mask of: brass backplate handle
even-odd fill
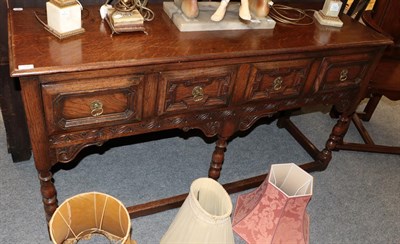
[[[92,102],[91,101],[90,107],[91,111],[91,115],[95,117],[98,116],[100,116],[103,112],[103,105],[101,101],[96,100]]]
[[[344,81],[346,81],[348,77],[347,78],[348,73],[348,69],[343,69],[340,73],[340,75],[339,80],[343,82]]]
[[[280,76],[278,76],[278,77],[274,79],[273,84],[273,89],[276,91],[280,90],[282,87],[283,82],[283,78]]]
[[[204,96],[204,92],[203,88],[199,86],[195,86],[192,91],[193,99],[195,102],[199,102],[199,101],[203,100]]]

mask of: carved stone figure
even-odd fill
[[[256,17],[266,17],[269,13],[270,6],[272,5],[272,1],[266,0],[241,0],[241,3],[239,11],[239,17],[244,20],[251,20],[251,13]],[[196,18],[199,13],[199,9],[197,0],[174,0],[175,5],[179,7],[187,18]],[[211,17],[211,20],[216,22],[220,21],[224,18],[228,4],[229,4],[230,0],[221,0],[220,4],[217,9]]]

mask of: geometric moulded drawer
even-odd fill
[[[310,69],[312,65],[312,59],[302,59],[298,60],[278,61],[269,62],[253,63],[251,65],[248,85],[246,89],[246,100],[250,101],[265,100],[272,100],[288,98],[299,96],[302,92],[308,79]]]
[[[237,72],[237,66],[233,65],[231,66],[217,66],[209,68],[202,68],[183,70],[177,70],[160,72],[160,75],[158,115],[175,113],[190,112],[198,110],[203,110],[211,108],[226,107],[229,105],[230,99],[235,81]]]
[[[60,131],[93,128],[109,125],[138,121],[141,119],[142,113],[143,81],[143,76],[139,75],[130,75],[117,77],[105,85],[104,80],[100,78],[87,80],[68,81],[61,83],[47,83],[42,85],[42,89],[43,99],[46,104],[51,104],[53,107],[45,107],[45,113],[50,134],[56,131]]]
[[[341,56],[325,57],[321,63],[321,67],[316,80],[314,90],[317,91],[329,91],[347,88],[350,87],[358,86],[361,81],[367,73],[370,63],[371,59],[370,55],[362,53],[363,54],[356,54]]]

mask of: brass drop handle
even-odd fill
[[[204,92],[203,88],[199,86],[195,86],[192,91],[193,99],[195,102],[199,102],[199,101],[203,100],[204,96]]]
[[[347,78],[348,72],[348,70],[347,69],[343,69],[340,73],[340,75],[339,80],[343,82],[344,81],[346,81],[348,77]]]
[[[97,100],[96,100],[92,102],[91,101],[90,107],[91,111],[91,115],[95,117],[98,116],[100,116],[103,112],[103,106],[102,102],[101,102]]]
[[[273,82],[273,89],[276,91],[280,90],[282,87],[283,82],[283,78],[280,76],[276,78],[275,78]]]

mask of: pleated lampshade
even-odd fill
[[[94,235],[101,235],[114,243],[131,244],[137,243],[130,239],[131,221],[128,212],[122,203],[117,199],[107,194],[96,192],[89,192],[76,195],[66,200],[57,208],[49,222],[49,228],[51,239],[54,244],[59,244],[76,243],[80,240],[85,239],[89,239]]]
[[[201,244],[214,243],[233,244],[234,240],[230,217],[232,210],[232,203],[228,194],[222,186],[216,181],[210,178],[198,178],[191,185],[189,193],[174,219],[169,228],[160,241],[161,244],[174,243],[186,244],[195,243],[203,243]]]

